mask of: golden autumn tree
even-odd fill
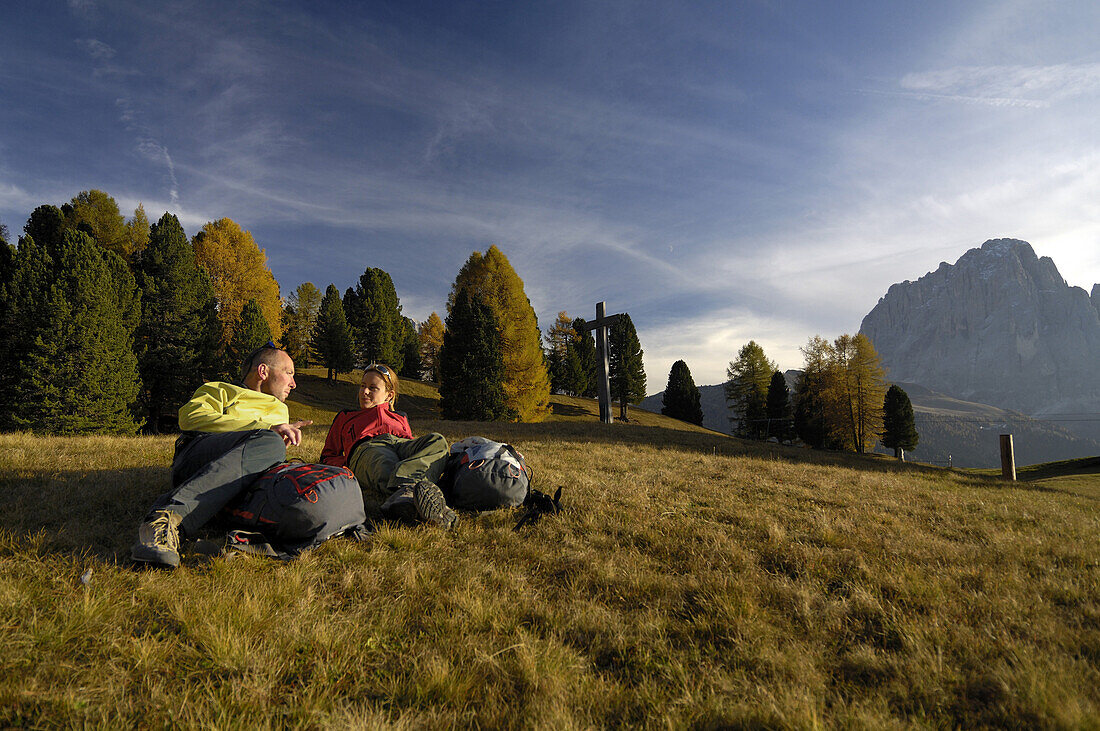
[[[282,333],[282,305],[279,286],[267,266],[265,251],[257,246],[251,234],[227,217],[204,225],[192,242],[197,262],[210,276],[218,306],[218,315],[222,328],[222,345],[228,344],[244,307],[250,300],[254,300],[265,318],[274,339],[278,340]]]
[[[523,283],[503,253],[494,244],[484,254],[473,252],[456,277],[449,299],[449,311],[458,293],[465,290],[477,295],[489,306],[497,320],[504,368],[503,385],[506,405],[516,412],[520,421],[542,421],[549,413],[550,382],[541,345],[541,335],[534,310],[524,291]]]
[[[149,243],[151,232],[151,226],[143,206],[140,202],[132,217],[125,225],[128,251],[131,258],[145,249]]]
[[[841,408],[841,424],[850,447],[860,454],[872,450],[882,428],[882,405],[886,390],[885,371],[870,339],[862,332],[853,336],[845,334],[835,340],[833,349],[835,360],[835,385]]]
[[[418,325],[418,333],[422,370],[427,376],[430,381],[438,383],[439,379],[439,354],[444,340],[444,327],[443,322],[439,315],[433,311],[426,320]]]

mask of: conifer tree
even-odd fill
[[[553,325],[546,333],[547,346],[546,351],[546,361],[550,379],[551,391],[563,393],[570,393],[568,378],[568,355],[569,345],[574,335],[572,318],[563,310],[558,315]]]
[[[422,369],[429,381],[439,383],[439,353],[443,343],[444,329],[443,321],[434,310],[428,318],[418,326],[418,336],[419,340]]]
[[[10,394],[10,383],[12,376],[15,327],[8,298],[8,290],[11,281],[16,249],[8,243],[9,232],[6,226],[0,221],[0,343],[6,344],[0,350],[0,394]],[[6,407],[0,405],[0,431],[4,428],[4,414]]]
[[[203,381],[222,376],[218,354],[221,331],[216,312],[216,303],[209,277],[196,263],[193,250],[176,216],[167,212],[150,228],[148,243],[133,256],[134,272],[142,292],[140,322],[135,335],[135,345],[143,386],[140,402],[147,419],[147,428],[155,433],[177,429],[177,410]]]
[[[587,329],[584,318],[576,318],[573,322],[573,336],[567,347],[565,371],[565,379],[566,392],[573,395],[594,398],[597,394],[597,357],[595,341],[591,330]]]
[[[881,364],[881,360],[869,338],[861,332],[854,336],[845,334],[836,339],[834,346],[836,377],[831,385],[839,403],[840,429],[845,436],[846,446],[859,453],[870,452],[882,429],[882,405],[885,391],[885,371]]]
[[[766,439],[767,429],[767,392],[771,377],[777,368],[775,364],[767,358],[761,346],[754,341],[750,341],[741,348],[735,361],[731,361],[727,370],[728,381],[725,385],[725,393],[728,406],[732,412],[731,421],[735,421],[737,425],[735,431],[737,436],[755,439]]]
[[[32,217],[12,263],[10,280],[4,298],[16,329],[12,350],[12,377],[0,420],[5,426],[54,433],[133,433],[137,427],[133,412],[139,385],[133,346],[134,305],[137,287],[127,267],[109,257],[87,234],[65,226],[59,209],[41,206]],[[50,243],[39,245],[30,234],[32,229]]]
[[[782,443],[791,440],[794,435],[790,398],[790,392],[783,373],[777,369],[773,374],[768,387],[766,398],[767,437],[774,437]]]
[[[321,303],[320,309],[313,333],[313,348],[321,364],[328,369],[327,378],[330,382],[335,380],[337,374],[351,370],[354,362],[350,330],[344,314],[342,301],[338,289],[331,283],[327,288]]]
[[[124,219],[114,198],[102,191],[93,189],[81,192],[62,208],[68,227],[84,231],[98,244],[105,249],[114,251],[128,261],[132,253],[128,232]]]
[[[367,268],[361,276],[355,288],[346,291],[343,303],[346,318],[353,334],[355,355],[360,367],[375,363],[384,363],[400,372],[403,365],[404,349],[404,319],[401,313],[401,306],[389,273],[377,268]]]
[[[143,206],[140,202],[131,219],[125,223],[126,233],[127,249],[130,253],[130,259],[145,249],[148,244],[151,231],[151,227]]]
[[[399,372],[400,376],[419,380],[422,376],[422,365],[419,347],[419,340],[416,323],[411,318],[403,317],[402,322],[403,339],[402,344],[402,366]]]
[[[828,416],[830,408],[827,402],[832,356],[832,346],[820,336],[813,336],[804,348],[800,348],[804,358],[803,372],[797,386],[794,410],[794,423],[797,436],[805,443],[815,449],[827,448],[834,449],[839,447],[831,433]]]
[[[283,333],[280,343],[298,368],[308,367],[315,359],[311,344],[313,331],[321,305],[322,293],[310,282],[305,282],[297,287],[287,298],[283,311]]]
[[[609,375],[612,399],[619,399],[621,420],[627,421],[627,403],[640,403],[646,394],[646,377],[643,361],[643,352],[630,316],[624,312],[619,319],[610,329],[608,335],[609,353]]]
[[[696,386],[686,362],[678,359],[671,368],[663,398],[662,414],[692,423],[701,425],[703,420],[699,390]]]
[[[281,337],[281,319],[282,305],[279,286],[267,265],[266,252],[258,247],[251,233],[229,218],[223,218],[206,224],[192,240],[196,261],[209,275],[217,301],[218,317],[222,327],[222,345],[227,348],[245,304],[250,300],[255,300],[275,338]],[[229,372],[231,379],[236,379],[235,371],[239,364],[233,363]]]
[[[914,449],[919,444],[919,435],[915,427],[915,420],[913,406],[906,392],[895,384],[890,386],[884,398],[883,409],[883,425],[881,441],[885,447],[893,449],[896,458],[903,460],[905,451]]]
[[[483,421],[514,420],[517,414],[507,404],[503,386],[504,364],[500,347],[499,328],[492,310],[475,291],[460,288],[452,302],[446,322],[443,346],[439,355],[440,383],[439,389],[441,415],[446,419]]]
[[[234,327],[233,333],[226,352],[226,371],[234,382],[239,382],[242,377],[241,368],[246,357],[256,349],[269,342],[273,342],[271,330],[263,313],[255,300],[250,300],[244,307]]]
[[[494,245],[483,254],[473,252],[456,277],[449,299],[451,308],[460,291],[468,290],[489,306],[497,323],[499,345],[504,364],[503,386],[507,405],[514,411],[520,421],[530,422],[541,421],[550,413],[549,406],[550,382],[541,345],[541,334],[535,313],[524,291],[523,283],[503,253]]]

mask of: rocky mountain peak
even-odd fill
[[[1100,358],[1100,285],[1094,287],[1091,296],[1081,288],[1068,286],[1050,257],[1038,257],[1029,243],[1014,239],[992,239],[962,255],[953,265],[945,262],[918,280],[894,284],[863,321],[861,331],[871,338],[893,380],[914,382],[957,397],[1035,414],[1100,410],[1100,385],[1094,375]]]

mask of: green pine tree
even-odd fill
[[[400,372],[404,361],[405,328],[400,303],[390,275],[381,269],[367,268],[361,276],[355,288],[347,290],[343,303],[346,318],[353,334],[355,346],[354,352],[361,366],[382,362]]]
[[[774,437],[781,442],[790,441],[794,436],[790,397],[790,392],[783,373],[777,369],[773,374],[768,387],[766,398],[767,437]]]
[[[730,419],[738,424],[735,431],[737,436],[755,439],[767,438],[767,416],[766,405],[767,391],[772,375],[776,369],[776,365],[766,357],[762,348],[754,341],[750,341],[739,350],[737,361],[731,361],[727,370],[728,381],[725,386],[726,400],[733,414]]]
[[[166,212],[150,229],[148,243],[133,257],[134,271],[142,291],[140,321],[136,334],[136,349],[143,386],[140,402],[147,418],[147,429],[155,433],[176,430],[178,409],[202,382],[221,376],[218,349],[221,329],[216,312],[216,300],[208,275],[196,262],[192,247],[176,216]]]
[[[516,412],[506,405],[503,387],[504,369],[496,319],[490,307],[474,292],[463,289],[456,294],[445,323],[444,341],[439,356],[440,383],[439,387],[441,415],[446,419],[483,421],[512,420],[516,418]]]
[[[919,442],[919,435],[915,426],[914,412],[910,399],[905,391],[896,385],[891,385],[885,394],[883,406],[883,426],[881,440],[885,447],[893,449],[896,458],[904,460],[904,451],[915,449]]]
[[[322,300],[322,293],[310,282],[305,282],[297,287],[287,298],[283,311],[283,333],[279,343],[290,356],[298,369],[307,367],[316,360],[311,346],[312,336]]]
[[[322,301],[313,333],[312,346],[321,364],[328,370],[327,378],[330,382],[334,381],[337,374],[351,370],[354,362],[351,333],[345,315],[341,298],[338,289],[331,283],[327,288]]]
[[[59,210],[41,207],[32,216],[12,264],[11,279],[4,295],[16,328],[12,351],[11,389],[2,418],[5,425],[50,433],[133,433],[138,427],[133,411],[140,386],[133,344],[137,287],[129,269],[109,256],[84,233],[64,226]],[[38,244],[28,231],[35,230],[48,244]]]
[[[403,317],[403,341],[402,345],[403,359],[403,364],[399,376],[420,380],[422,376],[423,367],[420,350],[420,342],[416,323],[411,318]]]
[[[689,369],[685,361],[677,360],[671,368],[663,398],[662,414],[692,423],[701,425],[703,420],[703,413],[701,407],[700,393],[694,382]]]
[[[568,392],[574,395],[595,398],[597,394],[597,378],[598,366],[595,340],[592,331],[586,327],[586,321],[582,318],[576,318],[573,322],[574,335],[567,347],[564,381]]]
[[[270,327],[258,303],[254,299],[250,299],[245,305],[234,327],[231,338],[226,351],[226,363],[228,372],[235,375],[233,381],[237,382],[243,380],[244,374],[242,368],[245,359],[256,349],[272,341],[272,335]]]
[[[643,352],[630,316],[624,313],[610,330],[608,335],[609,351],[609,374],[612,398],[620,400],[620,420],[627,421],[627,403],[640,403],[646,394],[646,377],[643,361]]]

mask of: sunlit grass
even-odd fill
[[[515,512],[465,515],[453,532],[382,524],[365,544],[334,540],[294,562],[212,558],[187,550],[177,572],[133,571],[125,561],[141,513],[167,484],[172,438],[58,438],[0,435],[0,709],[0,726],[417,727],[448,726],[582,728],[614,725],[676,727],[1095,726],[1100,713],[1100,512],[1090,496],[869,458],[746,443],[664,420],[607,426],[575,418],[536,425],[459,423],[433,420],[430,385],[409,383],[408,406],[416,433],[437,429],[452,439],[476,433],[513,442],[526,454],[542,490],[563,486],[567,512],[514,533]],[[292,453],[312,460],[323,442],[323,426]],[[319,398],[316,414],[336,412]]]

